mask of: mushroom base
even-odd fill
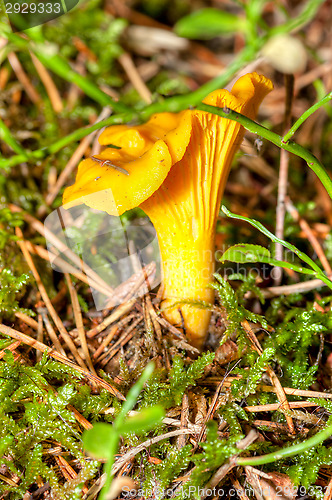
[[[174,241],[165,239],[159,242],[162,260],[163,290],[163,299],[161,307],[164,316],[170,323],[179,327],[183,327],[189,342],[198,349],[202,349],[208,330],[211,315],[211,311],[205,308],[201,302],[205,302],[207,306],[214,303],[214,290],[207,286],[213,281],[213,275],[215,262],[214,249],[214,237],[210,239],[205,235],[195,239],[189,237],[179,238],[176,247]],[[185,305],[180,303],[186,301]]]

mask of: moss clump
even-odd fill
[[[58,453],[67,460],[75,459],[82,477],[81,483],[94,476],[99,463],[87,460],[82,451],[81,440],[81,429],[68,405],[75,404],[76,398],[80,399],[80,377],[75,370],[49,359],[45,356],[34,367],[15,361],[12,353],[8,351],[0,364],[0,430],[1,452],[3,468],[3,480],[0,480],[0,491],[11,499],[21,499],[34,482],[49,482],[54,491],[62,492],[60,498],[71,500],[73,497],[69,495],[72,485],[61,486],[56,472],[57,466],[54,458]],[[12,474],[19,478],[16,486],[12,486],[10,481],[4,479]],[[59,451],[55,453],[55,449],[60,447]],[[89,395],[84,396],[89,400]]]

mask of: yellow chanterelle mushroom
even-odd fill
[[[147,123],[137,126],[118,125],[107,128],[101,135],[99,140],[102,145],[115,145],[122,149],[105,148],[96,159],[85,159],[80,163],[75,183],[66,189],[63,198],[65,208],[81,203],[113,215],[120,215],[127,210],[139,206],[150,218],[157,232],[162,262],[163,294],[162,310],[164,315],[172,324],[183,325],[190,343],[198,348],[202,348],[207,333],[211,312],[188,303],[180,305],[181,301],[204,301],[212,305],[215,291],[207,286],[213,280],[215,232],[217,218],[224,188],[234,154],[241,141],[245,129],[237,123],[210,113],[194,110],[187,110],[179,113],[162,113],[153,115]],[[227,107],[254,119],[261,101],[273,88],[270,80],[256,73],[250,73],[240,78],[233,87],[232,91],[217,90],[207,96],[203,103],[222,108]]]

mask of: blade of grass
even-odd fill
[[[247,458],[237,458],[237,465],[245,466],[246,465],[254,466],[261,465],[274,462],[283,459],[295,456],[295,455],[302,454],[314,447],[318,445],[327,439],[332,435],[332,424],[331,424],[323,430],[319,432],[312,437],[303,442],[262,456]]]
[[[316,174],[332,199],[332,181],[323,166],[315,156],[306,149],[292,141],[288,142],[287,144],[283,142],[283,138],[265,127],[239,113],[228,108],[223,109],[208,105],[202,103],[196,107],[196,109],[212,113],[225,118],[233,120],[241,124],[245,129],[266,139],[280,148],[290,152],[304,159],[308,165]]]
[[[222,210],[228,217],[240,220],[243,220],[247,222],[264,234],[268,237],[271,241],[276,242],[281,244],[297,255],[301,260],[305,262],[316,272],[316,276],[318,277],[332,289],[332,282],[323,272],[312,259],[298,249],[293,245],[285,241],[278,238],[261,224],[261,223],[253,219],[238,215],[234,214],[228,210],[225,206],[222,206]]]
[[[4,122],[0,119],[0,134],[1,140],[5,142],[14,152],[25,157],[27,160],[27,156],[25,151],[17,142]]]
[[[40,159],[48,155],[53,154],[69,144],[83,138],[87,135],[105,126],[126,123],[135,119],[140,121],[148,118],[153,112],[178,111],[189,106],[190,100],[192,93],[187,96],[181,96],[178,98],[170,98],[161,103],[153,104],[147,107],[139,113],[133,111],[112,116],[91,126],[81,128],[54,143],[48,147],[24,154],[19,154],[8,159],[0,159],[0,168],[9,168],[29,158]],[[201,103],[197,107],[197,109],[215,114],[219,116],[239,122],[245,129],[266,139],[280,148],[288,151],[304,159],[320,180],[332,199],[332,181],[322,165],[314,155],[304,148],[292,141],[284,143],[282,137],[241,114],[229,109],[225,110],[212,106]]]
[[[299,118],[285,135],[282,140],[282,142],[287,143],[297,130],[309,116],[310,116],[317,110],[322,106],[328,103],[332,98],[332,92],[328,94],[323,98],[312,106],[306,111],[302,114],[300,118]]]
[[[49,155],[54,154],[70,144],[79,141],[91,133],[100,129],[106,126],[125,123],[130,121],[136,117],[136,113],[132,112],[131,113],[119,114],[112,116],[104,120],[102,120],[90,126],[80,128],[55,142],[49,146],[33,151],[23,151],[19,154],[10,158],[0,158],[0,168],[7,169],[29,159],[42,159]]]
[[[198,104],[212,91],[225,87],[234,76],[238,72],[247,64],[254,60],[257,54],[263,45],[265,41],[263,37],[256,41],[256,46],[247,46],[228,66],[226,70],[219,75],[189,94],[177,96],[166,99],[162,102],[154,103],[148,106],[140,112],[140,118],[145,122],[152,114],[166,111],[173,112],[178,112],[191,106],[194,106]]]
[[[121,426],[128,412],[133,409],[137,401],[139,395],[142,390],[145,383],[151,376],[155,368],[153,363],[149,363],[144,370],[141,376],[134,386],[130,390],[127,395],[126,400],[123,404],[121,410],[116,419],[113,425],[115,431],[111,436],[109,444],[110,459],[107,462],[104,467],[104,472],[106,475],[105,483],[100,495],[100,500],[106,500],[113,477],[112,470],[115,459],[115,455],[117,450],[118,444],[120,438]]]
[[[309,0],[306,4],[303,9],[300,13],[295,19],[291,19],[287,22],[270,30],[270,35],[273,36],[280,33],[287,33],[294,32],[294,30],[298,30],[313,19],[320,6],[326,1],[324,0]]]
[[[120,102],[116,102],[108,95],[101,90],[92,82],[87,78],[74,71],[66,60],[66,59],[54,52],[51,46],[46,43],[46,41],[41,42],[40,38],[36,35],[34,31],[30,29],[30,39],[25,39],[14,33],[6,32],[6,36],[10,42],[20,49],[27,50],[31,50],[43,65],[65,80],[75,84],[88,96],[103,106],[111,106],[113,110],[120,113],[130,110],[128,107]]]

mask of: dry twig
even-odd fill
[[[42,101],[41,97],[31,82],[24,70],[19,60],[14,52],[8,53],[8,60],[23,88],[33,103],[37,105],[41,103]]]
[[[78,332],[81,344],[86,361],[90,370],[96,375],[96,373],[91,360],[89,349],[87,343],[81,310],[80,307],[76,290],[74,286],[68,273],[65,273],[65,275],[69,290],[72,303],[75,320],[76,325]]]
[[[63,104],[59,92],[46,68],[44,66],[34,54],[30,50],[30,55],[33,63],[40,78],[43,83],[53,108],[56,113],[60,113],[63,109]]]
[[[148,88],[141,77],[134,64],[132,59],[128,53],[122,53],[118,59],[120,63],[124,69],[129,79],[136,90],[141,97],[146,103],[150,104],[152,101],[150,92]]]
[[[16,235],[20,238],[17,242],[33,274],[37,284],[39,290],[43,300],[54,322],[62,336],[63,339],[69,348],[77,362],[82,368],[87,369],[85,364],[78,352],[76,347],[64,326],[60,318],[56,312],[43,284],[29,252],[28,251],[25,242],[23,238],[23,234],[20,228],[16,227]],[[56,340],[57,349],[63,354],[60,344]],[[58,337],[55,334],[54,340]],[[50,328],[49,332],[50,334],[51,330]]]

